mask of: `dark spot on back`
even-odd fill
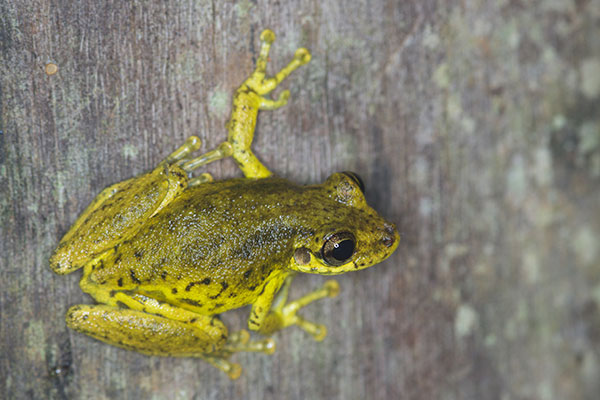
[[[220,292],[213,296],[210,296],[211,299],[215,299],[221,295],[228,287],[228,283],[225,281],[221,282],[221,284],[222,287],[220,291]]]
[[[179,298],[178,300],[182,302],[193,306],[200,307],[202,306],[199,302],[191,299],[185,298]]]
[[[133,269],[130,269],[130,275],[131,279],[134,283],[139,284],[142,282],[136,277],[135,272]]]

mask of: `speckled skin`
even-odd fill
[[[105,285],[113,290],[134,291],[201,314],[210,315],[254,303],[273,270],[288,273],[294,250],[299,247],[310,247],[313,257],[318,257],[325,237],[328,233],[344,230],[355,232],[360,241],[357,246],[360,251],[351,264],[351,269],[360,269],[373,264],[372,258],[391,253],[381,240],[385,222],[370,208],[341,207],[335,196],[337,183],[352,185],[351,180],[342,174],[336,174],[322,185],[299,186],[280,178],[267,178],[259,180],[237,179],[204,184],[187,190],[147,222],[134,237],[123,242],[96,263],[90,263],[85,271],[89,284]],[[332,268],[328,273],[335,274],[339,268]]]
[[[62,240],[49,262],[56,273],[65,274],[83,267],[84,271],[80,286],[100,304],[74,306],[67,312],[67,324],[72,328],[114,345],[152,355],[193,356],[204,358],[236,379],[241,372],[241,367],[226,360],[235,351],[274,351],[274,341],[248,342],[247,331],[231,334],[214,315],[249,304],[253,307],[248,322],[250,329],[269,334],[291,325],[298,325],[319,340],[327,334],[325,327],[302,319],[296,312],[311,301],[338,294],[338,285],[333,281],[297,300],[286,303],[288,287],[294,274],[300,272],[333,275],[369,267],[387,258],[398,246],[399,236],[393,224],[388,223],[366,204],[360,181],[353,173],[335,173],[320,185],[300,186],[276,177],[255,157],[250,149],[258,110],[278,108],[286,103],[290,92],[284,91],[277,101],[262,97],[295,69],[309,61],[311,55],[304,49],[298,50],[292,62],[272,78],[265,78],[264,69],[274,34],[267,30],[260,36],[263,42],[256,70],[240,87],[235,95],[228,140],[216,149],[191,160],[189,155],[201,145],[194,136],[150,172],[116,184],[104,190],[82,214]],[[231,155],[246,177],[215,182],[205,174],[189,180],[188,174],[197,167]],[[340,259],[328,259],[325,244],[338,246],[339,237],[352,242],[351,250]]]

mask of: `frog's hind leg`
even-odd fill
[[[229,335],[225,326],[217,317],[198,314],[140,294],[100,288],[94,285],[89,275],[92,271],[90,264],[85,270],[80,285],[83,291],[92,295],[101,305],[94,306],[80,305],[72,307],[67,314],[67,325],[71,328],[113,345],[152,355],[184,357],[200,357],[225,372],[234,380],[241,371],[241,367],[226,360],[234,353],[244,351],[271,354],[275,351],[275,343],[269,339],[250,343],[248,332],[243,330]]]
[[[185,171],[189,173],[198,168],[209,163],[225,158],[232,155],[233,150],[231,144],[227,142],[223,142],[216,148],[190,160],[187,160],[180,162],[181,168]]]
[[[188,174],[199,167],[207,164],[227,157],[232,154],[232,150],[231,146],[228,142],[224,142],[216,148],[189,160],[190,154],[199,149],[201,142],[197,136],[192,136],[187,139],[185,143],[167,157],[162,163],[167,165],[176,164],[182,168]],[[188,186],[194,186],[214,180],[209,173],[203,173],[197,177],[191,178],[188,182]]]
[[[227,142],[221,143],[217,148],[200,155],[191,159],[188,158],[192,153],[199,149],[202,141],[196,136],[190,136],[182,145],[160,163],[169,165],[176,164],[180,166],[185,171],[189,173],[198,168],[209,163],[228,157],[232,154],[232,150],[231,145]]]
[[[238,332],[231,334],[223,347],[218,353],[218,355],[205,355],[203,359],[225,372],[229,375],[231,379],[237,379],[241,373],[242,370],[240,365],[231,363],[226,359],[235,352],[261,352],[269,355],[274,353],[276,348],[274,340],[269,338],[258,341],[250,341],[250,336],[248,332],[242,329]]]
[[[232,150],[231,145],[227,142],[223,142],[216,148],[190,160],[186,160],[180,161],[181,168],[188,173],[190,173],[201,166],[227,157],[232,154]],[[188,186],[196,186],[203,183],[210,182],[213,180],[212,176],[208,173],[203,173],[200,175],[193,178],[188,182]]]
[[[77,305],[70,308],[66,316],[67,325],[75,330],[112,345],[150,355],[182,357],[195,357],[203,359],[228,374],[232,380],[240,376],[242,369],[240,365],[229,361],[228,357],[236,351],[258,351],[270,354],[274,348],[272,341],[250,342],[248,333],[231,334],[228,339],[226,326],[215,317],[196,315],[192,319],[183,321],[170,319],[160,315],[150,314],[139,310],[123,309],[108,305]]]
[[[199,149],[201,145],[201,140],[196,136],[190,136],[182,145],[173,152],[166,158],[164,159],[162,163],[169,165],[186,158],[193,152]]]

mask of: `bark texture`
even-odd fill
[[[408,0],[256,2],[252,1],[0,1],[0,397],[7,399],[143,399],[597,399],[600,384],[600,0],[476,1]],[[63,315],[71,304],[92,302],[78,287],[79,273],[60,277],[49,271],[48,258],[60,238],[94,196],[106,186],[151,168],[189,135],[199,135],[209,150],[225,139],[232,92],[254,67],[260,31],[267,26],[279,34],[271,53],[271,72],[284,65],[299,45],[311,49],[314,58],[283,84],[293,94],[285,109],[261,113],[254,148],[265,164],[282,176],[303,183],[320,182],[333,171],[355,170],[364,178],[371,206],[398,224],[403,238],[399,250],[385,264],[339,278],[342,290],[337,298],[320,301],[304,311],[303,316],[329,325],[327,340],[318,344],[298,328],[276,334],[276,355],[240,354],[234,358],[244,366],[244,375],[234,382],[201,360],[154,358],[108,346],[66,328]],[[293,299],[322,284],[324,277],[306,275],[296,278],[290,295]],[[221,178],[240,175],[230,160],[211,165],[208,171]],[[223,315],[230,327],[244,327],[248,308]]]

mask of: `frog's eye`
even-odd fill
[[[354,253],[356,240],[353,234],[349,232],[338,232],[328,236],[321,250],[321,254],[326,263],[333,266],[339,266],[347,262],[352,257]]]
[[[343,174],[347,176],[351,179],[356,183],[363,194],[365,193],[365,188],[363,180],[361,179],[359,175],[353,172],[349,171],[344,171]]]

